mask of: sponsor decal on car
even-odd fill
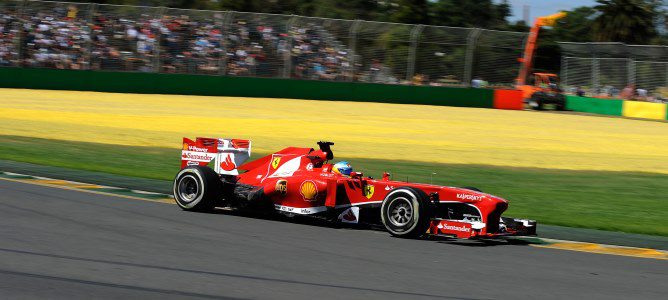
[[[188,150],[188,143],[183,143],[182,151],[183,150]]]
[[[187,161],[186,165],[188,166],[192,166],[199,165],[199,163],[195,161]]]
[[[275,204],[274,207],[277,210],[290,213],[299,214],[313,214],[321,212],[328,210],[325,206],[313,207],[302,208],[292,207]]]
[[[287,193],[287,180],[278,180],[276,184],[275,189],[278,194],[282,196],[285,196]]]
[[[216,154],[214,153],[207,153],[188,151],[182,151],[182,159],[185,160],[189,160],[201,162],[208,162],[215,158]]]
[[[364,186],[363,193],[366,198],[369,199],[373,196],[375,189],[376,188],[372,185],[369,184]]]
[[[463,226],[449,225],[446,223],[442,223],[438,225],[437,228],[445,230],[459,231],[462,232],[470,232],[471,228],[469,227]]]
[[[459,193],[457,194],[456,195],[457,199],[467,200],[478,201],[482,200],[484,196],[467,194]]]
[[[233,155],[229,154],[226,159],[222,162],[220,164],[221,169],[228,172],[233,170],[236,169],[236,166],[233,160],[232,161],[232,156]]]
[[[392,186],[386,185],[384,189],[387,191],[394,189],[394,186]]]
[[[188,151],[201,152],[209,152],[208,149],[204,148],[200,148],[196,146],[188,145],[187,149]]]
[[[311,171],[312,171],[314,167],[313,164],[314,163],[308,163],[306,166],[306,170]]]
[[[276,169],[280,163],[281,159],[281,157],[279,156],[277,156],[273,158],[271,164],[272,169]]]
[[[307,201],[314,201],[316,197],[318,192],[316,184],[312,181],[308,180],[301,183],[300,188],[300,193],[306,202]]]

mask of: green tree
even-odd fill
[[[508,25],[506,18],[510,15],[510,9],[507,1],[502,1],[499,5],[490,0],[438,0],[431,5],[430,11],[432,24],[437,25],[463,27],[473,27],[493,29],[500,29]]]
[[[380,8],[377,1],[371,0],[350,0],[346,1],[326,0],[316,0],[314,1],[302,1],[300,10],[306,15],[310,16],[343,19],[378,20]]]
[[[584,7],[579,7],[567,12],[566,16],[557,22],[552,31],[552,37],[557,41],[580,42],[589,42],[593,41],[592,31],[592,27],[595,17],[596,11],[591,7],[582,6]]]
[[[598,5],[594,7],[600,14],[594,21],[592,28],[594,41],[603,42],[622,42],[630,44],[647,44],[657,36],[655,22],[658,15],[656,3],[642,0],[597,0]]]
[[[428,5],[427,0],[396,0],[397,7],[396,11],[392,14],[390,20],[394,22],[400,23],[421,24],[429,24],[428,9]]]

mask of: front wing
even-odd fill
[[[432,219],[429,228],[429,234],[439,236],[444,236],[455,237],[463,239],[479,239],[500,237],[509,236],[536,236],[537,221],[523,219],[519,219],[508,217],[501,217],[501,220],[498,232],[488,233],[484,230],[485,224],[481,222],[473,222],[458,220],[452,220],[436,218]]]

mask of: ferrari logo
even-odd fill
[[[373,196],[375,189],[373,185],[366,185],[364,188],[364,196],[368,199],[369,199]]]
[[[278,157],[274,157],[271,163],[271,165],[272,169],[276,169],[278,166],[280,162],[281,158],[279,155]]]

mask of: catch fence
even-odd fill
[[[668,46],[638,45],[628,45],[621,43],[579,43],[561,42],[560,45],[562,53],[561,74],[562,85],[572,91],[578,88],[584,89],[589,95],[617,96],[626,86],[631,86],[637,89],[645,90],[649,93],[657,93],[663,88],[668,87]]]
[[[171,8],[42,1],[0,0],[0,66],[17,66],[43,68],[222,75],[384,83],[389,84],[450,85],[468,86],[474,78],[499,86],[511,86],[519,71],[519,61],[528,33],[509,32],[479,29],[404,24],[227,11],[184,10]]]

